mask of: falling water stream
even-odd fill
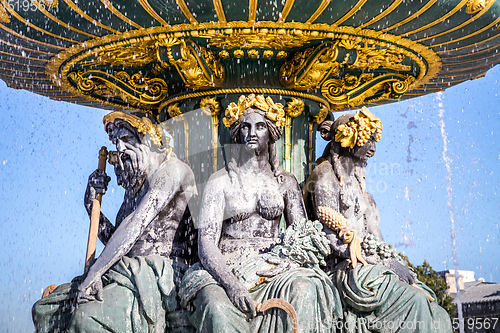
[[[453,251],[453,261],[455,273],[455,284],[457,288],[456,304],[459,323],[459,329],[460,333],[464,333],[462,304],[460,299],[459,278],[459,270],[456,243],[456,235],[454,214],[453,207],[451,203],[452,195],[451,170],[450,165],[450,159],[447,154],[448,148],[448,139],[444,119],[443,96],[442,92],[438,92],[436,98],[438,102],[439,112],[439,121],[441,134],[443,141],[442,157],[446,168],[447,192],[447,205],[449,209],[450,219],[451,239]]]

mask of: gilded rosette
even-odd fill
[[[169,115],[169,116],[173,118],[174,117],[182,115],[182,113],[177,103],[169,105],[167,112]]]
[[[294,98],[292,97],[290,102],[287,103],[285,108],[286,116],[293,118],[297,117],[303,112],[304,108],[304,101],[300,99]]]
[[[205,97],[207,98],[202,98],[200,102],[200,107],[204,113],[210,116],[216,117],[220,114],[221,108],[220,104],[216,99],[215,97]]]

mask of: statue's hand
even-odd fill
[[[86,303],[90,301],[102,301],[103,299],[102,294],[103,296],[103,288],[102,281],[101,277],[96,275],[93,279],[90,274],[89,274],[81,284],[79,285],[77,293],[77,303],[79,304]]]
[[[416,274],[413,272],[407,267],[403,265],[396,260],[395,259],[392,259],[388,260],[384,260],[383,265],[389,268],[395,273],[397,274],[400,280],[407,283],[411,285],[416,282]]]
[[[97,169],[89,177],[87,187],[84,198],[84,203],[88,213],[90,214],[92,207],[92,202],[96,197],[98,193],[104,194],[107,190],[107,186],[111,178],[107,176],[105,172],[101,170]]]
[[[253,299],[251,298],[250,294],[246,288],[240,283],[239,283],[226,288],[226,292],[229,298],[235,307],[252,318],[257,315],[256,310]]]
[[[89,186],[94,189],[96,193],[105,194],[106,190],[107,190],[107,186],[111,179],[104,171],[97,169],[89,176],[88,185]]]
[[[284,259],[276,257],[271,257],[266,260],[266,261],[271,264],[277,265],[276,267],[268,270],[264,270],[258,271],[255,273],[260,276],[267,277],[273,277],[277,275],[285,272],[289,270],[290,268],[295,267],[299,267],[299,265],[287,259]]]

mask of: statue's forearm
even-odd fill
[[[98,231],[98,236],[101,241],[105,246],[115,231],[116,229],[114,225],[107,219],[105,215],[101,212],[100,217]]]
[[[84,197],[84,205],[89,217],[91,216],[93,201],[96,197],[96,191],[92,187],[88,185],[85,192]]]
[[[213,242],[206,240],[202,238],[199,245],[199,254],[200,260],[203,266],[214,278],[217,281],[227,290],[236,284],[240,283],[231,271],[230,271],[225,262],[225,260],[218,247]]]
[[[338,237],[337,233],[336,233],[332,231],[327,233],[327,238],[329,239],[332,252],[335,256],[343,258],[350,258],[350,252],[347,244],[344,244],[343,240]]]
[[[139,225],[129,225],[133,220],[132,216],[129,216],[123,221],[120,229],[116,230],[107,243],[101,254],[90,268],[89,271],[89,276],[92,275],[102,276],[105,272],[117,262],[126,254],[128,253],[139,237],[141,233],[141,229]],[[126,228],[128,224],[129,228]]]
[[[100,214],[98,232],[98,237],[105,246],[116,228],[102,212]],[[93,202],[96,196],[96,190],[90,186],[87,186],[84,198],[84,205],[90,219],[91,217],[93,205]]]

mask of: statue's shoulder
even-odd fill
[[[177,184],[179,185],[184,184],[184,186],[188,184],[193,186],[195,183],[195,179],[194,174],[189,166],[185,163],[180,160],[175,156],[170,156],[170,158],[163,163],[158,167],[154,173],[152,181],[153,180],[161,186],[165,186],[165,182],[172,184]]]
[[[228,173],[226,169],[222,168],[212,174],[209,178],[206,185],[208,188],[225,187],[225,185],[229,184],[230,182],[230,178]]]
[[[171,164],[179,173],[193,175],[194,178],[194,174],[190,167],[184,162],[179,159],[175,156],[171,156],[170,159]]]
[[[305,201],[309,200],[309,196],[313,195],[314,196],[320,193],[331,192],[331,193],[335,192],[340,191],[341,186],[336,174],[335,173],[331,164],[328,160],[325,160],[314,169],[311,174],[308,178],[304,187],[303,192]]]
[[[158,167],[157,172],[163,173],[168,172],[168,173],[173,175],[177,174],[179,175],[183,175],[187,173],[191,173],[192,175],[192,171],[190,167],[185,163],[179,159],[174,155],[172,155]]]
[[[284,181],[292,181],[297,182],[296,178],[291,172],[284,170],[281,172],[281,176],[286,180]]]
[[[330,161],[326,160],[323,160],[320,164],[316,166],[312,172],[311,177],[317,181],[322,180],[336,180],[337,178],[334,171]]]
[[[283,170],[279,176],[278,182],[283,189],[283,187],[289,189],[294,188],[299,186],[296,177],[290,172]]]
[[[366,192],[365,191],[364,196],[365,202],[372,206],[376,206],[376,205],[375,201],[373,197],[370,193]]]
[[[222,168],[213,173],[212,174],[209,178],[209,182],[211,180],[216,180],[229,179],[229,175],[226,169],[224,168]]]

